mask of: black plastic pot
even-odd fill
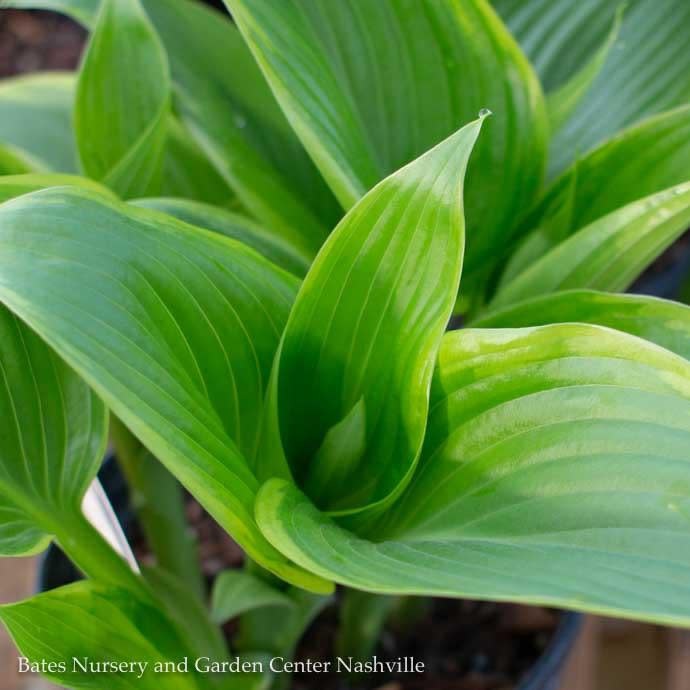
[[[556,690],[567,659],[579,631],[582,615],[571,612],[566,612],[550,642],[543,654],[515,690]],[[126,534],[131,537],[137,528],[129,503],[128,487],[113,457],[107,457],[99,473],[99,478],[109,498]],[[44,555],[38,573],[37,587],[39,591],[47,591],[73,582],[81,578],[79,573],[58,547],[51,545]]]
[[[667,299],[677,299],[682,284],[690,273],[690,242],[677,246],[675,260],[662,271],[649,270],[639,277],[631,287],[630,292],[649,295]]]
[[[545,651],[527,675],[517,687],[516,690],[557,690],[567,660],[577,638],[582,623],[582,615],[574,612],[565,612],[555,633]]]

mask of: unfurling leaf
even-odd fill
[[[460,278],[464,248],[463,183],[466,166],[482,123],[476,120],[374,187],[348,212],[319,253],[302,285],[290,315],[275,364],[269,408],[275,415],[267,433],[274,455],[265,447],[259,455],[259,477],[292,476],[308,487],[321,507],[330,511],[353,512],[391,500],[407,483],[416,463],[424,433],[429,387],[438,347],[452,310]],[[339,428],[347,428],[357,439],[356,448],[348,448],[348,471],[333,473],[315,465],[324,460],[332,467],[328,446],[343,441]],[[274,449],[281,446],[285,456]]]
[[[54,538],[84,574],[100,578],[101,582],[131,587],[134,592],[139,591],[139,584],[129,565],[117,554],[89,522],[82,511],[84,498],[97,473],[105,450],[107,423],[106,408],[84,382],[29,328],[0,303],[0,415],[4,421],[0,449],[0,555],[19,556],[40,552]]]

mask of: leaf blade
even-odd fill
[[[612,292],[625,291],[647,266],[684,233],[690,223],[690,184],[685,183],[631,203],[600,218],[572,234],[510,280],[500,286],[490,305],[495,308],[543,294],[572,289],[593,289]]]
[[[0,269],[0,298],[37,330],[93,387],[113,411],[260,563],[286,578],[318,588],[326,585],[286,563],[262,538],[253,521],[253,502],[257,484],[244,456],[253,454],[258,432],[265,382],[281,329],[294,294],[295,280],[237,242],[188,226],[169,217],[107,199],[81,190],[59,188],[32,193],[0,206],[0,241],[4,249]]]
[[[0,466],[0,510],[6,518],[0,528],[0,554],[5,555],[24,555],[41,551],[52,537],[56,521],[80,514],[81,501],[97,472],[106,444],[107,418],[104,405],[73,372],[25,325],[4,306],[0,306],[0,395],[2,415],[7,422],[4,430]]]
[[[98,183],[87,178],[74,175],[51,173],[27,173],[12,175],[0,176],[0,203],[24,194],[50,187],[63,186],[74,186],[86,189],[106,196],[112,196],[110,191]]]
[[[290,597],[248,572],[228,570],[220,574],[214,583],[211,600],[211,617],[215,623],[224,624],[229,620],[248,611],[266,607],[292,608],[296,605]]]
[[[552,134],[558,131],[574,112],[602,69],[617,39],[625,5],[619,5],[609,34],[601,46],[583,67],[566,82],[547,95],[547,107]]]
[[[103,181],[124,196],[152,194],[159,188],[170,103],[170,83],[166,56],[154,30],[138,0],[104,0],[100,7],[79,74],[75,106],[75,131],[80,160],[85,171],[95,179]],[[112,84],[117,83],[122,74],[136,74],[136,79],[126,79],[122,88],[113,89]]]
[[[554,137],[549,164],[550,176],[560,174],[577,157],[622,129],[653,115],[686,103],[690,94],[690,58],[686,49],[685,36],[690,26],[690,8],[681,0],[662,0],[658,2],[635,1],[627,3],[621,24],[620,39],[608,56],[604,66],[574,113]],[[510,27],[535,65],[548,91],[560,86],[589,59],[603,43],[619,4],[605,0],[591,0],[574,7],[566,0],[532,0],[529,4],[513,0],[493,0],[494,5]]]
[[[173,2],[146,1],[144,5],[166,48],[175,85],[175,102],[182,121],[221,175],[237,194],[243,205],[263,224],[304,250],[315,252],[339,217],[336,203],[291,130],[235,26],[216,11],[188,0]],[[232,71],[226,68],[227,63],[233,65]]]
[[[495,259],[495,247],[509,235],[519,210],[535,194],[541,178],[546,142],[546,116],[540,87],[525,58],[489,5],[481,2],[406,3],[395,0],[371,3],[288,2],[270,3],[263,0],[225,0],[297,134],[346,210],[379,180],[434,146],[485,107],[495,112],[471,165],[467,189],[468,242],[467,271],[474,271]],[[505,81],[494,77],[507,71],[512,77]]]
[[[312,254],[265,229],[257,223],[242,215],[203,203],[173,198],[148,198],[132,201],[135,205],[161,211],[193,225],[211,230],[237,240],[251,247],[275,264],[297,276],[304,276],[313,258]]]
[[[658,298],[638,295],[621,295],[585,290],[573,290],[547,295],[515,304],[502,309],[488,312],[472,323],[472,327],[495,328],[539,326],[562,322],[580,322],[604,326],[632,334],[655,343],[690,360],[690,308],[683,304]]]
[[[690,364],[674,354],[626,334],[591,326],[569,324],[530,329],[458,331],[446,337],[436,378],[424,456],[413,481],[401,500],[378,523],[369,525],[369,539],[351,533],[319,511],[287,481],[275,479],[263,486],[257,501],[257,518],[267,537],[298,562],[341,583],[370,591],[454,596],[544,604],[684,625],[690,624],[690,608],[681,604],[690,586],[688,567],[690,472],[687,444],[690,432]]]
[[[650,118],[620,133],[588,152],[549,185],[539,200],[521,221],[519,234],[524,235],[523,245],[518,246],[509,262],[507,270],[514,274],[510,264],[518,262],[520,267],[527,266],[539,257],[543,251],[554,246],[577,230],[609,213],[634,201],[690,180],[689,152],[690,105],[686,105]]]
[[[109,686],[121,690],[160,687],[161,675],[154,672],[154,664],[182,660],[187,653],[184,645],[162,614],[150,603],[139,599],[127,590],[107,587],[91,582],[81,582],[30,598],[20,603],[0,607],[0,616],[19,648],[33,662],[52,662],[53,668],[44,676],[70,687],[96,688],[107,677]],[[198,690],[208,685],[197,673],[164,673],[165,683],[176,690]],[[135,666],[131,672],[97,671],[88,666],[88,660],[112,663],[140,661],[147,664],[143,672]],[[87,662],[86,670],[74,665],[73,659]],[[75,621],[75,608],[79,617]]]
[[[144,0],[144,6],[168,53],[175,90],[175,104],[185,125],[226,183],[238,194],[244,207],[263,223],[306,251],[316,251],[341,214],[339,207],[289,126],[235,26],[216,11],[189,0]],[[15,6],[45,8],[66,13],[90,29],[95,22],[99,0],[10,0]],[[233,65],[232,71],[224,68],[229,62]],[[174,158],[169,167],[176,168]]]
[[[11,145],[18,154],[24,154],[30,164],[41,171],[53,171],[67,173],[78,173],[78,166],[71,124],[71,115],[74,96],[74,80],[70,73],[40,73],[7,79],[0,82],[0,142]],[[28,121],[33,126],[27,127]]]
[[[424,431],[428,390],[435,353],[453,307],[461,272],[464,243],[462,191],[465,168],[481,126],[481,118],[469,124],[431,150],[377,185],[343,219],[322,249],[301,286],[284,333],[274,367],[268,410],[275,414],[276,426],[264,435],[282,447],[284,455],[262,450],[259,477],[284,476],[291,471],[299,482],[311,483],[310,475],[320,476],[317,494],[330,510],[353,512],[387,501],[404,485],[415,464]],[[321,476],[315,464],[327,433],[350,413],[361,407],[356,426],[366,430],[365,451],[353,460],[346,482],[337,473]],[[315,420],[313,424],[302,424],[305,419]]]

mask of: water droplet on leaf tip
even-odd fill
[[[478,117],[483,119],[484,118],[488,116],[492,115],[492,111],[487,108],[483,108],[479,110]]]

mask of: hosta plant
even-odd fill
[[[61,668],[58,661],[75,656],[121,662],[289,654],[336,584],[344,586],[344,611],[372,612],[367,621],[343,614],[342,639],[371,650],[389,609],[381,595],[446,596],[542,604],[678,625],[690,625],[690,309],[678,303],[623,292],[690,224],[690,5],[683,0],[633,0],[623,9],[606,0],[495,0],[225,0],[232,19],[191,0],[5,0],[4,6],[64,11],[90,30],[79,72],[21,76],[0,83],[0,396],[0,552],[7,557],[36,553],[55,540],[87,579],[1,608],[0,616],[24,656],[66,687],[247,688],[287,682],[269,674],[109,673]],[[219,575],[209,603],[185,528],[181,484],[246,552],[246,567]],[[95,478],[110,436],[158,566],[137,566]],[[239,632],[230,651],[217,625],[237,617]]]

